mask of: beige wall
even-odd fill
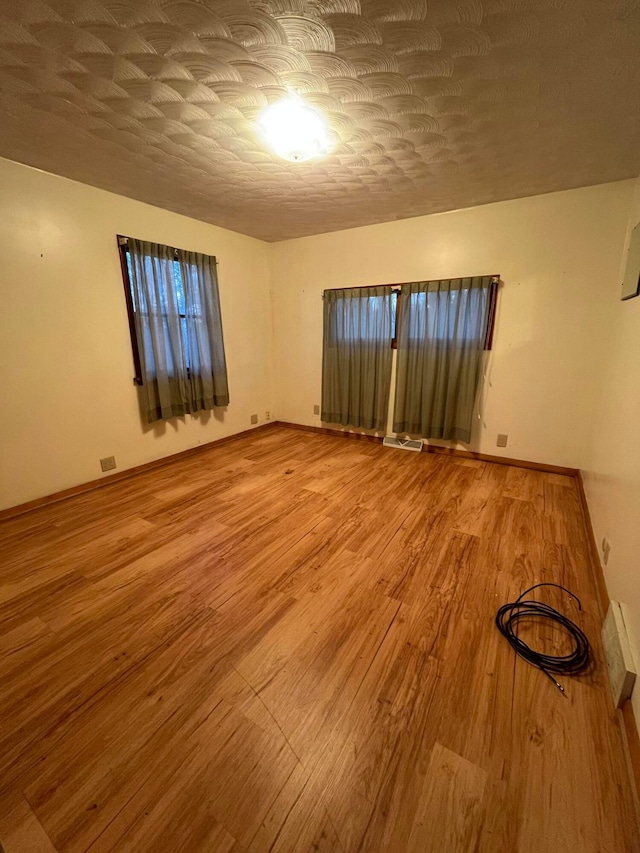
[[[601,308],[603,288],[617,278],[633,182],[625,181],[283,242],[272,246],[272,276],[275,306],[274,358],[277,381],[276,413],[279,419],[320,426],[320,418],[313,415],[313,406],[321,401],[322,289],[327,288],[499,273],[505,283],[501,290],[494,345],[471,449],[493,454],[574,467],[581,466],[586,456],[596,392],[591,376],[605,354],[602,341]],[[498,432],[510,436],[506,449],[495,447]]]
[[[262,422],[272,405],[271,339],[271,304],[269,288],[268,246],[260,241],[5,160],[0,160],[0,240],[4,248],[0,279],[0,367],[2,402],[0,425],[0,509],[100,477],[99,458],[115,454],[119,469],[125,469],[250,427],[250,415],[257,412]],[[220,290],[231,399],[229,408],[147,428],[141,420],[133,377],[132,357],[115,234],[120,233],[216,255],[219,262]]]
[[[622,603],[636,664],[640,667],[640,297],[624,302],[619,301],[622,263],[620,273],[606,281],[601,308],[601,334],[605,340],[606,352],[598,378],[598,393],[593,415],[592,439],[584,471],[586,489],[595,536],[599,547],[606,536],[611,544],[610,558],[603,570],[610,596]],[[640,221],[640,181],[636,186],[628,222],[627,238],[633,226]],[[636,719],[640,721],[640,690],[637,684],[633,697]]]

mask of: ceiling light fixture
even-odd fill
[[[294,162],[301,162],[328,155],[333,146],[326,119],[296,94],[291,94],[284,99],[272,104],[265,108],[259,116],[257,123],[263,137],[271,149],[283,159]]]

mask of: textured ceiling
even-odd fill
[[[139,0],[0,0],[0,155],[267,240],[276,240],[635,176],[640,170],[640,0]],[[254,120],[261,107],[281,97],[293,89],[327,114],[337,145],[332,155],[318,163],[288,164],[267,151],[254,131]]]

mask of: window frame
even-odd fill
[[[142,370],[140,352],[137,338],[135,312],[133,301],[127,256],[129,251],[127,238],[121,235],[117,235],[117,239],[120,262],[125,295],[125,301],[127,309],[128,323],[132,349],[134,370],[133,384],[137,386],[143,386]]]
[[[492,351],[497,307],[497,301],[499,288],[501,281],[500,274],[493,274],[490,289],[489,300],[490,298],[489,314],[486,333],[483,345],[483,350],[488,351]],[[397,331],[398,333],[398,321],[401,303],[402,288],[402,284],[410,284],[414,282],[406,282],[392,284],[392,298],[395,297],[395,321],[393,329],[394,333],[390,340],[391,349],[397,350],[398,344]],[[341,290],[344,288],[332,288],[332,290]]]
[[[401,292],[401,288],[392,288],[392,300],[395,296],[395,304],[394,308],[395,312],[395,318],[393,326],[393,334],[391,338],[391,349],[397,350],[397,336],[399,313],[400,308]]]
[[[132,349],[134,366],[133,384],[141,387],[144,383],[142,375],[142,368],[140,352],[136,329],[136,314],[133,300],[128,258],[129,253],[128,238],[122,235],[117,235],[119,254],[125,292],[125,298]],[[187,376],[191,376],[191,367],[187,364],[186,372]],[[179,313],[179,319],[186,319],[186,313]],[[174,263],[178,262],[176,257]]]

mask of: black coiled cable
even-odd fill
[[[572,675],[582,672],[590,665],[590,647],[588,639],[582,630],[566,616],[548,604],[533,600],[521,600],[529,593],[540,586],[555,586],[574,598],[581,610],[580,600],[563,586],[553,583],[539,583],[526,590],[513,602],[505,604],[499,608],[495,618],[495,625],[519,656],[538,668],[564,693],[564,688],[550,673]],[[522,620],[531,618],[540,619],[548,619],[561,626],[571,637],[575,648],[567,655],[561,656],[547,655],[530,648],[517,634],[518,623]]]

